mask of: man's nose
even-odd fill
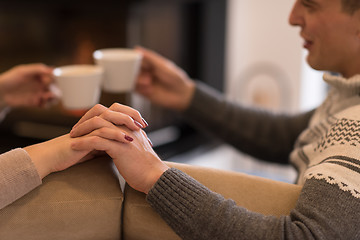
[[[300,2],[299,0],[295,0],[297,1],[295,2],[291,12],[290,11],[289,20],[289,24],[293,26],[302,26],[304,25],[304,21],[302,13],[303,13],[303,7]]]

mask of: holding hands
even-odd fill
[[[38,144],[24,148],[28,153],[34,164],[41,178],[43,178],[51,173],[64,170],[75,164],[91,159],[94,155],[105,152],[112,158],[118,170],[131,187],[139,191],[147,193],[160,177],[168,168],[167,165],[162,162],[153,149],[151,143],[146,134],[142,129],[147,126],[146,122],[141,116],[139,112],[127,106],[115,103],[109,108],[100,105],[96,105],[85,114],[73,128],[69,134]]]
[[[159,158],[152,148],[151,144],[144,131],[140,128],[148,126],[136,110],[126,106],[118,104],[114,104],[109,108],[98,105],[85,114],[83,118],[74,127],[70,134],[73,139],[71,146],[73,150],[82,152],[101,151],[106,152],[113,160],[118,170],[131,187],[139,191],[147,193],[160,177],[168,168]]]

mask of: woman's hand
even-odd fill
[[[91,132],[95,130],[101,131],[105,134],[112,134],[107,132],[108,128],[115,128],[118,126],[124,125],[128,128],[135,131],[147,127],[148,123],[143,119],[140,113],[136,110],[130,107],[117,103],[113,103],[110,108],[108,108],[102,105],[98,104],[89,110],[79,121],[73,128],[69,135],[72,137],[77,137],[82,136]],[[116,133],[116,139],[122,142],[131,141],[132,138],[124,132],[118,131]]]
[[[136,90],[141,94],[146,97],[152,102],[158,105],[183,112],[189,105],[192,99],[195,88],[195,84],[188,76],[185,72],[169,60],[149,50],[137,46],[136,50],[140,52],[143,56],[141,71],[138,77],[136,85]]]
[[[38,172],[40,177],[43,178],[49,174],[53,172],[61,171],[66,169],[78,163],[92,158],[92,152],[88,150],[78,151],[71,149],[71,143],[75,140],[67,134],[42,143],[37,144],[29,146],[24,148],[28,153],[36,168]]]
[[[89,147],[86,149],[79,150],[70,148],[74,141],[78,142],[96,135],[101,136],[105,139],[111,139],[119,143],[128,143],[134,140],[131,136],[134,135],[130,132],[137,131],[147,126],[146,122],[141,116],[139,112],[127,106],[116,103],[109,108],[107,108],[99,104],[88,111],[71,130],[72,138],[69,134],[41,143],[23,148],[27,151],[35,165],[41,178],[43,178],[53,172],[61,171],[80,162],[87,160],[98,154],[104,152],[98,147]],[[127,127],[122,131],[118,127],[119,124]],[[132,130],[130,131],[125,130],[130,128]]]
[[[113,160],[120,173],[133,188],[143,192],[147,193],[154,184],[168,167],[162,162],[152,148],[151,143],[145,133],[135,122],[141,123],[147,126],[147,124],[142,118],[139,112],[129,107],[119,104],[113,104],[109,109],[99,104],[87,112],[71,131],[71,136],[74,137],[71,145],[72,149],[80,152],[103,151],[107,153]]]
[[[38,106],[42,107],[47,105],[47,103],[57,98],[56,94],[53,93],[50,89],[50,85],[52,82],[52,68],[49,67],[43,64],[29,64],[25,65],[20,65],[15,67],[0,75],[0,102],[3,102],[7,105],[12,107],[29,106]]]
[[[123,126],[113,128],[104,123],[102,130],[96,129],[87,135],[74,139],[71,146],[74,151],[85,152],[89,152],[94,150],[106,152],[113,160],[119,172],[130,186],[137,190],[147,194],[153,185],[157,182],[160,177],[168,168],[168,166],[162,162],[152,148],[144,131],[140,130],[132,131]],[[116,137],[120,133],[124,133],[133,139],[131,142],[125,143],[121,141]]]

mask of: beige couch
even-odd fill
[[[110,159],[106,158],[99,158],[73,167],[65,171],[50,175],[44,179],[43,184],[22,198],[0,211],[0,240],[43,240],[62,240],[81,239],[88,240],[123,239],[127,240],[156,239],[180,239],[151,208],[145,200],[145,195],[132,189],[126,185],[124,195],[121,191],[117,173]],[[301,189],[299,186],[256,177],[238,173],[173,163],[168,162],[170,166],[175,167],[187,173],[211,189],[223,195],[236,201],[238,205],[243,206],[250,210],[265,214],[278,216],[288,214],[294,207]]]

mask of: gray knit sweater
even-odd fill
[[[226,199],[208,189],[187,175],[174,168],[166,171],[148,194],[147,199],[152,206],[182,239],[327,239],[360,239],[360,210],[360,75],[347,79],[326,75],[323,77],[332,87],[327,99],[316,111],[294,116],[278,115],[244,108],[228,102],[218,93],[201,84],[198,85],[191,107],[185,114],[189,121],[207,131],[217,129],[214,134],[243,151],[265,160],[282,163],[290,161],[298,170],[299,174],[298,182],[303,188],[296,206],[289,216],[275,217],[258,214],[238,206],[231,200]]]

